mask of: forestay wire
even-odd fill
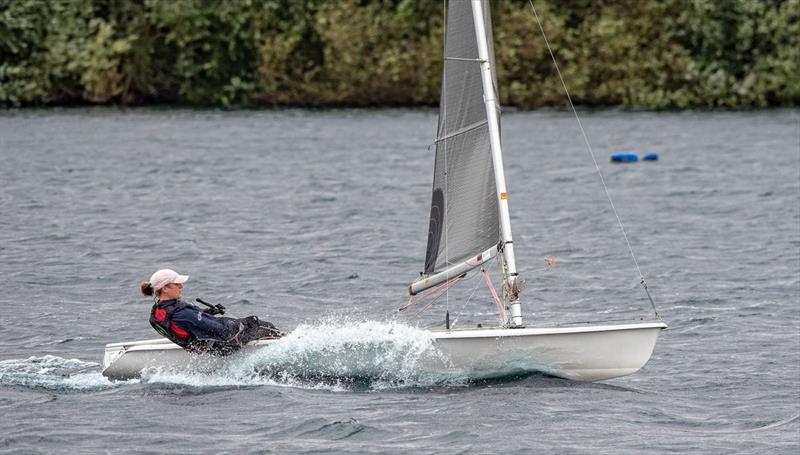
[[[558,64],[546,35],[541,21],[536,11],[532,0],[528,0],[530,5],[557,73],[569,103],[571,109],[577,122],[588,151],[592,159],[606,195],[624,238],[628,249],[640,278],[640,282],[650,302],[656,318],[661,319],[656,307],[655,303],[648,289],[647,283],[642,272],[628,238],[626,231],[619,215],[616,209],[608,189],[592,148],[572,100]]]

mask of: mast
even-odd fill
[[[490,144],[498,202],[500,229],[500,238],[502,247],[504,300],[509,305],[511,314],[510,321],[513,326],[522,326],[521,308],[519,303],[518,274],[516,268],[509,213],[507,192],[502,159],[498,114],[499,102],[496,97],[496,92],[491,71],[491,63],[482,5],[482,0],[471,0],[480,64],[485,106],[489,130]]]

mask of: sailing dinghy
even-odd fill
[[[499,108],[489,5],[487,0],[450,0],[447,13],[443,78],[427,249],[423,274],[408,287],[412,296],[453,285],[467,274],[482,273],[485,263],[495,260],[501,265],[502,296],[494,297],[505,322],[497,327],[456,329],[449,326],[429,333],[438,355],[421,360],[417,367],[422,372],[478,379],[536,372],[574,380],[595,381],[631,374],[642,368],[651,357],[659,332],[667,327],[656,313],[653,321],[613,324],[589,324],[549,327],[531,327],[524,324],[521,310],[519,278],[516,267],[500,141]],[[112,379],[136,378],[147,368],[202,372],[212,372],[258,349],[269,349],[269,345],[281,340],[257,340],[229,357],[189,354],[166,339],[107,344],[105,351],[103,375]]]

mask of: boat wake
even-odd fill
[[[17,386],[63,392],[85,392],[100,391],[131,384],[161,387],[184,386],[200,388],[222,388],[272,385],[339,391],[350,391],[439,386],[466,386],[474,379],[458,372],[426,371],[423,365],[442,360],[442,355],[435,347],[430,332],[398,323],[363,320],[359,321],[339,317],[334,319],[311,324],[303,324],[277,342],[239,355],[212,372],[196,370],[144,369],[141,378],[127,381],[111,381],[101,375],[101,364],[75,359],[67,359],[52,355],[0,361],[0,386]]]
[[[75,391],[97,391],[116,387],[126,382],[112,382],[101,375],[99,363],[81,361],[77,359],[67,359],[50,355],[39,357],[31,357],[24,359],[13,359],[0,361],[0,386],[21,386],[30,388],[64,392]]]

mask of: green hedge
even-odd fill
[[[162,103],[219,106],[298,105],[404,105],[437,104],[440,85],[442,39],[442,1],[433,0],[0,0],[0,106],[84,104],[147,104]],[[586,105],[619,105],[648,108],[797,106],[800,101],[800,0],[570,0],[536,0],[537,7],[575,102]],[[564,106],[565,98],[527,0],[500,0],[493,2],[498,73],[503,104],[527,107]]]

